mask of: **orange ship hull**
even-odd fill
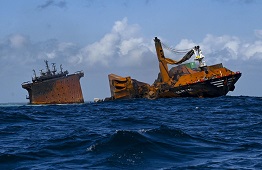
[[[242,75],[240,72],[234,72],[230,70],[225,67],[223,67],[222,63],[210,66],[206,65],[203,59],[204,57],[201,50],[199,46],[195,46],[187,52],[183,58],[177,61],[165,57],[163,49],[160,41],[156,36],[154,40],[155,42],[156,52],[158,57],[160,73],[159,72],[158,77],[155,81],[151,86],[146,83],[140,82],[130,77],[123,77],[113,74],[108,75],[111,93],[111,97],[105,99],[108,100],[122,99],[139,98],[143,98],[154,99],[159,98],[182,97],[217,97],[225,95],[230,91],[233,91],[235,88],[235,84]],[[181,64],[190,59],[193,54],[195,54],[195,60],[199,62],[198,66],[193,62]],[[169,70],[167,64],[177,65],[179,66],[174,67]],[[174,50],[178,52],[178,50]]]

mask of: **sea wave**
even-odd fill
[[[150,100],[126,100],[95,103],[86,103],[79,105],[53,105],[32,107],[24,105],[14,105],[0,107],[0,169],[262,169],[262,155],[261,128],[262,123],[261,110],[262,102],[261,98],[239,96],[241,97],[225,96],[226,97],[197,99],[193,98],[181,98]]]

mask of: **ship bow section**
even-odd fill
[[[174,87],[169,89],[174,93],[174,96],[181,97],[217,97],[226,95],[229,91],[234,91],[235,87],[235,84],[241,76],[241,73],[237,72],[237,73],[231,75],[219,76],[215,78],[209,79],[201,79],[196,82],[192,83],[188,83],[185,85]]]

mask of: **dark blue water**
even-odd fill
[[[22,104],[0,104],[0,169],[202,169],[262,169],[262,97],[235,97],[227,96],[209,99],[181,98],[150,100],[128,100],[97,103],[87,103],[79,105],[63,105],[33,106]]]

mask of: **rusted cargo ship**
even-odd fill
[[[60,104],[79,103],[83,103],[84,101],[82,93],[82,91],[80,83],[80,78],[84,76],[84,74],[81,70],[73,74],[69,74],[67,70],[65,71],[62,70],[62,65],[60,65],[60,72],[57,72],[55,65],[55,63],[52,63],[53,70],[51,71],[48,64],[48,61],[45,61],[46,65],[46,73],[41,70],[40,71],[41,76],[36,76],[35,70],[33,70],[34,72],[34,77],[32,78],[32,82],[26,82],[22,83],[22,88],[26,89],[28,92],[29,96],[27,96],[27,99],[29,99],[29,103],[32,104]]]
[[[144,98],[153,99],[158,98],[181,97],[216,97],[226,95],[229,91],[233,91],[235,88],[235,84],[241,76],[241,72],[234,72],[224,67],[223,67],[222,63],[210,66],[206,65],[203,59],[204,57],[201,50],[199,46],[196,46],[189,50],[183,58],[178,61],[173,60],[165,57],[161,42],[157,37],[154,38],[155,46],[158,59],[160,72],[158,77],[152,85],[142,82],[140,82],[130,77],[123,77],[113,74],[108,75],[109,81],[111,94],[111,98],[106,98],[106,100],[122,99],[139,98]],[[192,62],[185,64],[181,64],[191,58],[195,53],[195,61],[199,63]],[[179,66],[174,67],[169,70],[167,64],[177,65]]]

